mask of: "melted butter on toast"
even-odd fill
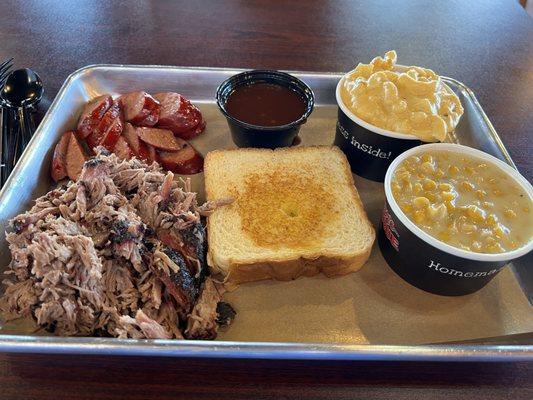
[[[236,197],[235,205],[241,218],[242,229],[258,246],[271,248],[290,247],[312,248],[322,243],[326,227],[331,224],[332,220],[340,217],[335,210],[335,197],[311,176],[301,171],[291,171],[291,166],[287,164],[286,168],[279,166],[273,171],[248,174],[244,179],[244,184]]]

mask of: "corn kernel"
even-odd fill
[[[425,162],[431,163],[433,162],[433,158],[432,156],[428,154],[424,154],[423,156],[422,154],[421,160]]]
[[[426,197],[430,200],[429,201],[433,203],[436,202],[437,199],[435,194],[431,193],[426,193],[425,196]]]
[[[435,190],[437,186],[435,182],[436,181],[434,181],[430,179],[425,179],[423,185],[424,189],[429,190]]]
[[[442,220],[447,217],[448,212],[446,206],[443,204],[441,204],[437,206],[434,205],[427,208],[427,214],[430,219],[435,220]]]
[[[398,171],[396,174],[397,178],[401,181],[405,181],[405,182],[409,181],[410,175],[410,173],[409,172],[404,170],[405,171]]]
[[[449,165],[448,171],[450,175],[455,175],[460,171],[458,167],[454,165],[450,166]]]
[[[492,208],[494,207],[494,203],[490,202],[483,202],[482,204],[483,208]]]
[[[502,246],[498,243],[497,243],[487,246],[487,251],[490,253],[500,253],[504,252],[504,250]]]
[[[474,169],[472,167],[468,166],[464,167],[465,174],[466,172],[467,174],[472,175],[474,173]]]
[[[467,181],[463,181],[460,183],[460,187],[464,190],[467,191],[471,191],[475,189],[475,186],[471,183]]]
[[[427,174],[433,173],[435,170],[435,166],[429,162],[423,162],[420,167],[421,171],[422,171]]]
[[[443,191],[444,192],[451,192],[453,190],[453,186],[447,183],[440,183],[438,186],[439,190]]]
[[[497,217],[493,214],[489,214],[486,219],[486,224],[489,226],[495,226],[498,221]]]
[[[461,231],[468,234],[477,231],[477,229],[476,225],[467,223],[465,223],[461,225]]]
[[[423,222],[425,218],[425,214],[423,210],[419,210],[414,213],[414,218],[415,222],[419,224]]]
[[[441,231],[437,236],[438,239],[445,242],[449,241],[450,237],[450,233],[446,231]]]
[[[451,201],[455,199],[455,197],[456,197],[454,192],[443,192],[441,195],[442,199],[445,201]]]
[[[474,205],[469,205],[471,206],[467,206],[466,212],[469,217],[474,221],[476,222],[480,222],[485,220],[485,215],[484,211],[480,209],[480,208]]]
[[[485,241],[487,245],[492,245],[496,243],[496,240],[491,236],[487,236],[489,237],[486,237]]]
[[[504,215],[508,218],[516,218],[517,215],[516,214],[513,210],[509,209],[508,209],[504,211]]]
[[[454,204],[450,201],[445,201],[444,203],[449,213],[453,212],[456,208]]]
[[[422,197],[418,197],[413,200],[413,204],[417,209],[421,209],[426,208],[430,205],[430,202],[428,198],[426,197],[420,196]]]
[[[412,205],[408,204],[403,204],[401,207],[402,211],[404,211],[406,213],[410,213],[413,209]]]
[[[423,192],[423,188],[421,183],[417,182],[416,182],[413,187],[413,190],[415,194],[421,194]]]
[[[441,169],[437,169],[434,174],[435,177],[438,178],[442,178],[445,174],[443,170]]]
[[[494,235],[499,238],[503,238],[507,233],[502,225],[498,224],[499,225],[495,227],[492,232],[493,232]]]
[[[484,197],[488,194],[483,190],[477,190],[476,193],[476,197],[481,200],[485,198]]]

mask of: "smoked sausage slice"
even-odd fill
[[[90,135],[100,122],[104,115],[111,106],[113,102],[111,95],[103,95],[94,99],[85,105],[84,109],[78,121],[77,129],[81,138],[85,138]]]
[[[119,100],[123,108],[124,116],[124,120],[133,124],[133,125],[150,127],[155,125],[158,121],[160,112],[160,103],[150,95],[143,91],[138,91],[126,94],[120,97]]]
[[[190,132],[196,133],[195,128],[200,125],[203,118],[200,110],[184,97],[177,93],[168,92],[155,94],[153,97],[161,103],[161,109],[157,127],[168,129],[178,136],[184,139],[187,137],[191,139]],[[197,134],[201,133],[202,129]]]

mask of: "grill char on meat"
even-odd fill
[[[205,258],[205,231],[199,215],[213,208],[213,204],[197,205],[195,193],[191,193],[186,181],[182,189],[170,173],[165,175],[156,164],[147,165],[136,159],[123,161],[101,149],[96,157],[86,162],[78,181],[51,191],[38,199],[31,210],[14,218],[11,222],[12,231],[6,235],[13,258],[6,273],[11,278],[4,281],[7,288],[0,301],[0,310],[7,320],[30,315],[42,326],[58,335],[90,335],[141,338],[176,338],[213,339],[217,332],[217,306],[221,300],[222,290],[207,274]]]

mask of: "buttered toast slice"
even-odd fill
[[[321,272],[328,276],[340,275],[358,270],[368,259],[376,234],[368,219],[353,181],[349,165],[344,154],[336,147],[322,146],[275,149],[251,149],[219,150],[208,153],[205,159],[205,183],[207,199],[233,198],[234,202],[230,205],[218,208],[208,218],[208,263],[214,272],[223,274],[229,286],[245,282],[272,278],[282,280],[289,280],[302,276],[311,276]]]

